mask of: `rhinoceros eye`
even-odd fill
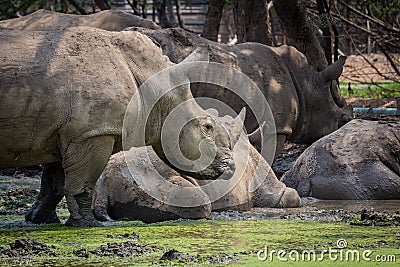
[[[208,123],[203,124],[201,128],[201,131],[204,136],[208,139],[208,137],[211,141],[213,138],[213,130],[214,128],[212,124],[207,122]]]
[[[211,131],[213,128],[212,124],[208,123],[204,126],[208,131]]]

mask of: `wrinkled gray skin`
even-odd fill
[[[276,156],[280,154],[285,140],[303,143],[311,143],[335,130],[349,121],[352,117],[352,108],[348,106],[338,90],[336,81],[342,73],[345,57],[340,58],[337,62],[321,72],[315,72],[312,67],[308,64],[305,56],[293,47],[288,46],[272,47],[256,43],[245,43],[232,46],[213,42],[181,29],[170,29],[154,30],[135,27],[126,30],[140,31],[159,43],[164,53],[174,62],[178,62],[196,48],[199,44],[209,46],[210,61],[221,63],[239,70],[251,78],[262,91],[269,104],[275,120],[275,125],[277,133]],[[238,112],[242,106],[246,106],[244,102],[226,89],[208,86],[192,86],[191,90],[195,97],[209,97],[220,100],[226,103]],[[252,132],[259,127],[256,120],[248,108],[245,124],[247,132]],[[259,99],[255,99],[255,94],[248,92],[247,98],[249,103],[258,103]],[[263,144],[268,146],[268,137],[264,136]],[[255,144],[262,142],[254,140]]]
[[[232,46],[213,42],[181,29],[156,29],[139,23],[125,30],[142,32],[160,45],[164,54],[168,56],[172,62],[179,63],[199,45],[209,45],[210,61],[222,63],[241,71],[252,79],[262,91],[270,106],[275,120],[277,134],[275,158],[282,150],[285,141],[290,141],[310,144],[315,141],[339,128],[352,118],[352,108],[348,106],[338,90],[336,81],[341,74],[345,59],[345,57],[323,71],[318,73],[308,64],[305,56],[293,47],[283,46],[275,48],[256,43],[245,43]],[[229,91],[219,87],[209,85],[205,86],[194,85],[191,89],[194,96],[199,97],[203,96],[221,100],[239,112],[243,106],[248,106],[242,100]],[[44,23],[49,19],[44,19],[43,23],[30,23],[23,17],[10,21],[6,26],[15,29],[47,30],[54,29],[53,25]],[[249,107],[245,122],[247,132],[252,132],[259,127],[257,122]],[[53,12],[47,12],[53,24],[65,27],[64,14]],[[270,149],[270,139],[265,133],[262,140],[252,140],[254,144],[263,144]],[[251,106],[257,105],[259,101],[252,92],[248,92],[247,99]],[[75,25],[88,22],[81,22],[81,16],[69,15],[69,21]],[[103,27],[95,24],[96,20],[90,19],[89,15],[87,21],[93,20],[92,27]]]
[[[284,176],[282,180],[286,185],[297,189],[302,197],[313,197],[323,199],[359,200],[400,199],[400,123],[385,123],[361,120],[353,120],[335,132],[322,138],[307,148],[297,160],[294,165]]]
[[[120,31],[130,26],[142,27],[152,29],[159,29],[159,26],[153,22],[123,11],[113,10],[107,10],[89,15],[75,15],[55,12],[41,9],[24,17],[0,21],[0,28],[6,28],[24,30],[34,30],[45,31],[62,30],[71,27],[82,26],[93,27],[110,31]]]
[[[140,85],[150,76],[161,70],[173,65],[157,46],[146,36],[137,32],[112,32],[86,27],[77,27],[60,31],[44,32],[9,30],[0,30],[0,129],[0,168],[46,164],[38,200],[26,216],[26,220],[36,223],[48,223],[59,222],[54,208],[65,194],[70,216],[66,224],[77,226],[97,226],[98,224],[91,211],[91,193],[111,154],[120,150],[123,118],[129,101]],[[212,117],[194,102],[185,110],[185,116],[193,119],[188,124],[190,134],[182,136],[180,141],[188,145],[181,152],[197,151],[199,142],[204,138],[209,138],[216,147],[217,154],[207,173],[214,179],[226,171],[233,172],[234,168],[231,150],[242,129],[242,118],[238,118],[231,122],[235,130],[229,133],[222,127],[217,118]],[[161,125],[170,111],[183,102],[193,98],[188,84],[177,89],[169,91],[158,103],[151,113],[146,127],[145,144],[160,148]],[[195,60],[203,56],[201,51],[197,51],[188,60]],[[215,133],[211,137],[205,129]],[[138,119],[139,124],[145,122]],[[141,101],[146,104],[146,98]],[[172,158],[178,157],[172,153]]]
[[[295,190],[287,187],[277,179],[267,163],[252,145],[242,136],[234,149],[234,156],[237,172],[242,174],[239,181],[227,195],[211,203],[206,192],[202,191],[200,186],[212,182],[205,180],[198,180],[192,177],[183,175],[170,168],[156,156],[155,152],[149,147],[142,147],[125,153],[121,152],[113,155],[97,183],[93,199],[93,208],[95,212],[95,216],[100,220],[120,219],[139,220],[149,223],[180,218],[195,219],[210,217],[211,211],[224,210],[248,210],[253,207],[298,207],[300,203],[300,198]],[[178,190],[167,190],[162,194],[167,199],[181,199],[184,203],[189,202],[191,198],[203,199],[205,204],[194,207],[180,207],[169,205],[152,197],[139,187],[128,168],[125,158],[129,160],[129,166],[136,171],[140,169],[144,173],[149,173],[154,166],[159,174],[169,182],[177,185],[196,189],[195,193],[190,195],[184,195]],[[210,191],[221,189],[221,183],[230,183],[233,179],[213,181],[215,186]],[[145,164],[143,159],[148,152],[153,164]],[[242,156],[245,149],[249,149],[249,158]],[[184,197],[190,198],[185,202]]]

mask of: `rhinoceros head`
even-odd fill
[[[214,179],[218,177],[229,179],[235,170],[235,165],[233,159],[233,149],[242,132],[245,115],[245,109],[243,108],[239,115],[234,119],[229,116],[221,118],[212,113],[197,117],[188,122],[182,129],[179,136],[179,148],[185,158],[183,161],[179,162],[177,167],[190,175],[198,179]],[[179,166],[181,163],[185,163],[187,158],[188,165],[184,166]]]
[[[186,83],[192,72],[201,70],[201,65],[192,64],[201,61],[208,61],[208,50],[201,48],[196,50],[168,73],[166,83],[171,83],[174,88],[163,95],[150,113],[146,126],[146,145],[152,145],[157,155],[178,172],[188,174],[199,179],[215,179],[220,177],[228,180],[235,169],[232,150],[242,131],[245,114],[244,108],[236,118],[228,117],[220,118],[215,110],[205,110],[199,106],[193,97],[190,88],[190,82]]]
[[[342,57],[333,64],[321,71],[314,74],[313,85],[313,92],[312,103],[308,103],[311,107],[309,113],[310,123],[306,134],[308,142],[312,142],[336,130],[352,119],[352,107],[347,105],[339,90],[337,81],[342,73],[346,58],[347,57]]]

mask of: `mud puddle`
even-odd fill
[[[247,220],[272,219],[293,219],[330,222],[351,222],[371,218],[367,216],[361,217],[362,214],[375,214],[375,218],[383,225],[400,225],[397,218],[400,214],[400,200],[321,200],[313,198],[302,198],[302,207],[296,208],[254,208],[250,211],[244,212],[233,211],[213,212],[213,220]],[[371,225],[375,223],[371,221],[363,223],[366,225]]]

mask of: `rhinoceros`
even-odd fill
[[[305,150],[292,167],[282,178],[283,183],[291,187],[296,188],[302,197],[313,197],[323,199],[353,200],[400,199],[400,123],[396,122],[386,123],[362,120],[354,120],[338,130],[320,139]]]
[[[67,29],[65,28],[80,26],[94,27],[110,31],[120,31],[130,26],[142,27],[152,29],[156,29],[160,28],[153,22],[123,11],[115,10],[106,10],[89,15],[77,15],[60,13],[42,9],[28,15],[18,18],[0,21],[0,28],[4,28],[24,30],[30,30],[49,31]]]
[[[352,107],[346,105],[346,102],[339,92],[336,81],[341,74],[346,57],[342,57],[335,63],[321,72],[317,72],[309,65],[305,56],[293,47],[288,46],[272,47],[256,43],[245,43],[231,46],[210,41],[182,29],[153,29],[142,24],[138,24],[125,30],[142,32],[160,45],[164,54],[168,56],[172,62],[178,63],[191,53],[200,44],[209,46],[210,52],[210,61],[221,63],[241,71],[252,79],[261,90],[269,104],[274,117],[277,136],[275,153],[275,157],[280,154],[285,141],[290,141],[310,144],[321,137],[330,133],[342,126],[352,118]],[[220,87],[195,85],[191,87],[194,97],[211,97],[225,102],[237,112],[244,106],[247,106],[245,102],[230,91]],[[245,122],[247,132],[252,132],[258,128],[258,123],[250,109],[248,110]],[[25,18],[15,19],[4,26],[15,29],[27,28],[28,23]],[[260,98],[252,91],[247,91],[244,95],[250,106],[257,106]],[[65,15],[60,13],[51,12],[51,20],[56,25],[60,25]],[[33,23],[28,28],[34,30],[50,30],[54,27],[49,24],[43,25]],[[269,133],[264,133],[262,143],[259,139],[253,141],[258,144],[264,143],[269,150],[271,145]],[[74,21],[74,25],[79,24],[82,16],[70,15],[69,19]],[[91,26],[100,27],[93,24]]]
[[[352,119],[352,107],[346,104],[338,89],[337,80],[342,72],[346,57],[341,57],[338,61],[319,72],[314,71],[313,67],[309,65],[305,56],[295,48],[290,46],[271,47],[257,43],[244,43],[231,46],[210,41],[182,29],[161,29],[155,30],[137,27],[133,27],[125,30],[139,31],[145,34],[159,44],[165,54],[174,62],[178,62],[187,56],[199,45],[205,45],[209,46],[210,61],[221,63],[241,71],[253,80],[262,92],[269,104],[275,121],[276,137],[276,148],[275,159],[280,153],[285,141],[289,141],[310,144],[320,138],[332,132]],[[243,99],[249,102],[250,107],[255,106],[259,103],[258,95],[249,90],[242,100],[226,88],[198,85],[191,87],[194,97],[208,97],[220,100],[226,103],[237,112],[242,106],[247,106]],[[248,112],[245,122],[247,132],[252,132],[257,129],[259,125],[252,112]],[[264,136],[263,143],[269,148],[269,136]]]
[[[234,148],[234,156],[236,171],[233,177],[228,180],[200,180],[180,173],[172,169],[157,157],[156,153],[149,147],[134,148],[126,152],[120,152],[112,156],[107,166],[96,184],[92,206],[98,219],[103,221],[113,219],[139,220],[150,223],[180,218],[191,219],[209,218],[212,211],[229,210],[248,210],[254,207],[298,207],[301,203],[299,196],[295,190],[286,186],[276,178],[266,161],[248,141],[242,136]],[[151,195],[138,184],[136,174],[144,173],[148,176],[158,172],[166,181],[178,186],[176,187],[166,187],[158,198]],[[200,205],[187,206],[169,204],[170,199],[174,200],[178,199],[184,203],[189,203],[196,199]],[[215,197],[214,192],[220,193],[228,185],[232,188],[225,193]],[[191,188],[190,193],[183,193],[180,187]],[[147,155],[151,160],[145,161]],[[204,189],[207,184],[210,188]],[[248,150],[248,154],[243,152]]]
[[[111,32],[89,27],[77,27],[58,31],[44,32],[0,29],[0,129],[0,164],[1,168],[46,164],[39,196],[37,201],[26,216],[26,220],[36,223],[60,222],[54,209],[65,194],[70,215],[66,224],[76,226],[95,226],[99,224],[91,211],[91,193],[111,154],[122,149],[122,130],[124,118],[129,102],[137,90],[150,76],[174,65],[148,37],[138,32]],[[232,149],[242,129],[244,112],[230,122],[230,133],[225,129],[218,119],[207,113],[193,101],[188,105],[182,105],[182,117],[187,119],[185,134],[179,136],[179,144],[185,144],[180,153],[187,155],[199,151],[199,143],[207,144],[216,154],[209,166],[198,173],[210,179],[216,178],[226,172],[233,172],[234,168]],[[152,89],[144,92],[139,91],[139,96],[148,95],[139,99],[138,113],[132,113],[130,118],[136,116],[138,125],[145,130],[144,143],[134,144],[138,140],[133,139],[133,145],[152,145],[161,156],[165,156],[161,142],[161,128],[170,111],[179,105],[193,99],[189,84],[184,84],[173,90],[168,91],[156,104],[151,111],[147,121],[142,121],[140,116],[147,107],[148,97],[156,98],[157,91]],[[199,49],[186,63],[202,57],[202,53]],[[169,154],[171,159],[180,159],[181,155],[176,150]],[[183,73],[175,73],[172,67],[171,76],[182,77]]]

